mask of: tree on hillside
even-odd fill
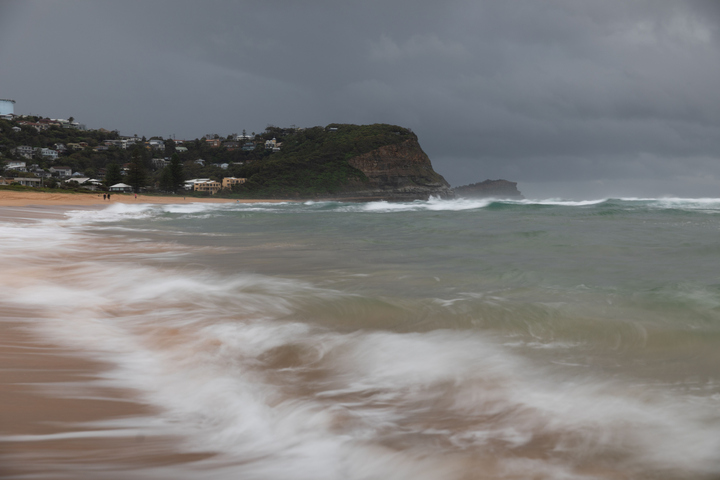
[[[147,175],[143,157],[139,148],[135,148],[132,154],[132,159],[129,166],[126,183],[132,187],[134,192],[138,192],[140,188],[145,186]]]
[[[176,145],[174,141],[170,138],[168,138],[168,139],[164,141],[165,148],[164,152],[166,156],[170,156],[174,154],[176,151]]]
[[[173,186],[172,191],[176,193],[180,189],[184,187],[185,177],[184,172],[183,165],[177,153],[174,153],[171,158],[169,168]]]
[[[159,187],[161,191],[168,192],[174,191],[174,187],[171,169],[169,165],[163,168],[160,175],[159,180]]]
[[[120,167],[118,164],[113,162],[108,165],[106,170],[105,181],[105,185],[108,187],[122,182],[123,179]]]

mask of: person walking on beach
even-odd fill
[[[106,200],[107,194],[103,194],[103,199]]]
[[[107,197],[107,199],[110,200],[110,196],[111,196],[108,192]]]

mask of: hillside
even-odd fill
[[[246,182],[220,194],[249,198],[341,198],[410,200],[452,196],[448,183],[433,170],[430,160],[422,150],[415,134],[406,128],[383,124],[366,125],[332,124],[325,127],[299,128],[284,128],[269,126],[261,134],[220,136],[207,134],[203,139],[185,140],[121,136],[115,131],[70,129],[51,124],[30,126],[25,118],[14,121],[0,120],[0,174],[3,165],[11,161],[26,162],[27,170],[5,170],[4,175],[12,177],[45,177],[49,185],[59,185],[65,180],[54,171],[60,166],[69,167],[73,174],[110,182],[109,172],[113,171],[112,182],[117,183],[118,175],[127,173],[133,157],[138,156],[140,164],[134,166],[145,170],[136,174],[134,186],[146,191],[169,191],[163,180],[170,156],[177,154],[184,179],[207,178],[220,182],[226,177],[246,178]],[[39,117],[30,119],[36,122],[51,121]]]
[[[237,192],[250,197],[335,197],[409,199],[425,199],[432,195],[446,197],[450,195],[449,186],[442,176],[434,172],[429,159],[419,146],[416,135],[409,130],[401,127],[383,124],[366,125],[332,124],[325,127],[316,127],[295,132],[283,138],[282,150],[261,161],[250,163],[238,172],[249,181],[235,188]]]

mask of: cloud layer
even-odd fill
[[[717,2],[660,0],[584,2],[568,0],[464,1],[436,2],[411,1],[197,2],[162,1],[68,2],[5,2],[0,5],[0,98],[15,98],[17,112],[77,118],[94,127],[116,128],[126,133],[194,138],[205,134],[263,130],[267,124],[309,126],[334,122],[399,124],[414,129],[437,169],[455,186],[494,177],[518,181],[520,189],[529,196],[679,195],[684,196],[720,196],[720,97],[716,92],[720,77],[719,9]]]

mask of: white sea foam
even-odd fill
[[[466,199],[444,200],[432,198],[427,201],[403,202],[394,202],[380,201],[354,204],[341,206],[338,210],[350,212],[387,213],[421,211],[455,211],[476,209],[485,207],[490,204],[493,200],[489,199],[476,200]]]
[[[140,204],[114,204],[100,210],[77,210],[68,212],[67,215],[71,222],[76,224],[116,222],[126,220],[149,219],[174,219],[183,214],[196,219],[234,212],[243,212],[288,213],[302,211],[321,211],[325,213],[341,212],[348,213],[396,213],[429,211],[442,212],[481,210],[493,204],[501,204],[523,206],[591,207],[600,206],[609,202],[619,202],[629,209],[640,207],[651,209],[693,211],[707,213],[720,213],[720,199],[712,198],[691,199],[687,198],[629,198],[605,198],[579,201],[558,198],[540,199],[498,199],[490,198],[476,199],[460,198],[447,200],[434,198],[425,201],[403,202],[391,202],[381,201],[361,203],[321,202],[309,201],[301,203],[200,203],[158,205]],[[175,215],[166,218],[165,214]]]
[[[601,204],[609,200],[605,198],[601,199],[583,200],[569,200],[557,198],[551,198],[547,199],[530,199],[516,200],[515,203],[526,205],[569,206],[587,206]]]

